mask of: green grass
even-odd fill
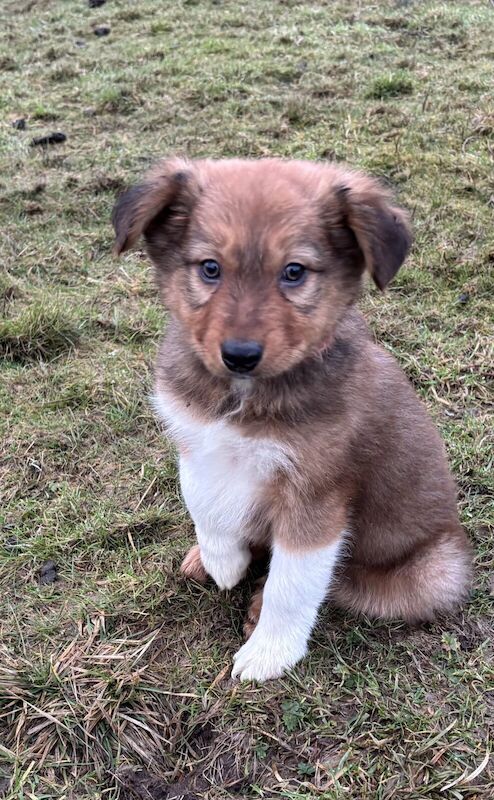
[[[367,93],[367,97],[373,99],[382,99],[402,95],[412,94],[413,90],[413,82],[408,73],[404,70],[400,70],[399,72],[385,76],[380,76],[375,79]]]
[[[493,619],[492,297],[494,288],[492,35],[493,7],[486,0],[360,3],[356,1],[280,2],[113,0],[92,11],[83,0],[6,1],[1,7],[0,176],[1,255],[0,294],[0,427],[2,438],[0,469],[0,793],[9,798],[227,797],[354,800],[488,798],[494,790],[494,765],[484,757],[492,749]],[[138,252],[113,261],[110,215],[116,192],[137,178],[151,161],[168,152],[196,156],[265,155],[344,160],[390,181],[413,216],[415,243],[410,259],[384,297],[369,289],[361,302],[378,339],[397,357],[442,431],[459,487],[460,514],[476,550],[475,588],[464,611],[430,626],[373,623],[325,609],[307,660],[284,679],[263,687],[231,685],[227,671],[238,644],[250,587],[242,586],[228,595],[182,582],[176,571],[193,531],[180,501],[174,456],[147,404],[156,345],[165,320],[144,258]],[[66,144],[31,149],[32,137],[59,130],[67,134]],[[58,581],[41,586],[38,572],[48,559],[56,563]],[[110,23],[111,35],[97,39],[92,26]],[[10,126],[20,116],[28,120],[25,132]]]

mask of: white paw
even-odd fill
[[[209,575],[210,575],[221,590],[231,589],[240,582],[246,573],[251,559],[250,549],[237,549],[218,555],[214,555],[208,554],[207,550],[201,548],[201,556],[204,567]]]
[[[250,638],[234,656],[234,665],[232,671],[232,678],[238,678],[242,681],[254,680],[261,682],[282,676],[286,670],[292,667],[303,658],[307,650],[307,641],[298,642],[294,639],[290,639],[286,637],[266,635],[261,631],[256,629]]]

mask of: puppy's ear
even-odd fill
[[[407,256],[412,240],[408,216],[404,210],[393,205],[393,201],[390,194],[378,181],[363,174],[349,172],[342,176],[342,180],[335,188],[337,213],[344,224],[353,234],[364,261],[365,267],[372,276],[378,287],[383,290],[395,275]],[[333,205],[333,215],[336,210]]]
[[[130,189],[120,196],[113,210],[112,220],[116,236],[113,252],[118,255],[134,246],[142,234],[147,239],[158,226],[173,222],[169,235],[182,230],[188,219],[198,192],[198,188],[193,165],[181,159],[171,159],[160,162],[148,172],[142,183]]]

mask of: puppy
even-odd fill
[[[249,639],[236,654],[232,675],[261,681],[279,676],[303,658],[324,597],[349,610],[377,617],[424,621],[452,608],[468,594],[472,553],[457,516],[455,490],[439,435],[394,359],[373,342],[355,305],[365,270],[383,290],[406,258],[411,240],[407,217],[375,179],[337,166],[275,159],[204,161],[170,159],[155,165],[141,184],[122,195],[113,213],[117,255],[136,244],[143,234],[170,319],[157,362],[155,404],[180,452],[180,488],[195,525],[197,543],[184,561],[183,572],[202,581],[209,574],[221,589],[232,589],[245,575],[251,559],[251,546],[268,546],[272,556],[265,586],[256,593],[248,620]]]

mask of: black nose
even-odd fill
[[[263,346],[254,341],[230,340],[226,340],[221,347],[222,360],[229,370],[239,373],[251,372],[257,366],[261,359],[263,351]]]

